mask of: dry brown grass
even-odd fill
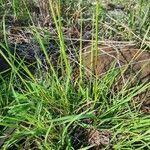
[[[110,45],[100,45],[98,46],[97,55],[94,55],[95,52],[92,53],[92,49],[94,50],[91,45],[88,45],[88,46],[84,48],[84,51],[82,56],[83,58],[83,65],[86,69],[87,71],[87,75],[90,75],[91,72],[95,73],[95,75],[100,76],[108,71],[113,63],[115,64],[115,68],[122,70],[122,72],[126,72],[126,74],[133,74],[135,75],[139,73],[142,80],[145,79],[147,79],[150,74],[150,52],[145,50],[139,49],[137,49],[131,46],[126,46],[120,45],[122,46]]]

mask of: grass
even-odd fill
[[[70,61],[65,40],[64,28],[71,28],[77,22],[71,18],[76,10],[80,11],[85,6],[81,19],[78,24],[84,27],[88,24],[92,24],[93,34],[93,49],[93,53],[96,53],[99,40],[103,40],[107,32],[108,39],[121,38],[123,40],[138,40],[142,47],[149,48],[149,23],[146,21],[149,17],[149,5],[148,1],[139,0],[136,6],[139,8],[134,11],[130,10],[128,4],[125,4],[126,9],[129,9],[129,15],[124,19],[119,21],[106,13],[101,4],[89,5],[89,1],[77,5],[78,1],[59,1],[58,5],[49,0],[50,5],[49,9],[52,14],[54,22],[56,34],[53,38],[57,36],[60,54],[58,60],[57,69],[53,64],[52,60],[47,51],[48,47],[45,46],[45,39],[42,37],[41,32],[33,20],[28,3],[20,3],[16,0],[12,1],[9,12],[1,13],[7,15],[13,12],[13,16],[21,18],[26,17],[31,19],[32,26],[28,27],[33,33],[33,39],[39,44],[47,65],[49,69],[43,69],[42,61],[37,55],[37,70],[34,74],[32,69],[28,68],[24,58],[18,58],[16,54],[11,54],[9,47],[7,20],[3,16],[1,32],[4,36],[1,42],[1,47],[0,56],[4,57],[11,67],[10,73],[6,76],[1,73],[0,78],[0,141],[1,149],[50,149],[54,150],[89,149],[95,145],[88,143],[89,129],[99,131],[98,133],[105,132],[110,134],[103,137],[109,141],[102,145],[102,149],[109,149],[113,146],[113,149],[150,149],[150,119],[149,115],[142,113],[140,109],[143,102],[135,104],[133,99],[150,88],[150,83],[143,83],[130,88],[123,86],[119,90],[115,90],[115,86],[119,72],[113,68],[101,78],[96,78],[94,75],[89,78],[85,75],[85,68],[83,67],[82,52],[78,55],[78,51],[83,48],[83,34],[86,32],[82,29],[78,38],[80,42],[79,48],[72,54],[79,56],[79,80],[73,80],[74,68],[75,62]],[[63,5],[69,13],[60,12]],[[18,5],[22,5],[23,11],[18,10]],[[108,16],[108,25],[103,19]],[[4,6],[5,2],[1,0],[0,3]],[[113,1],[117,3],[121,1]]]

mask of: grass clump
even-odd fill
[[[77,46],[74,46],[71,38],[69,42],[70,48],[67,44],[64,26],[67,27],[72,25],[63,22],[65,18],[71,22],[70,16],[63,16],[70,13],[61,15],[61,8],[63,5],[63,1],[59,1],[58,5],[49,0],[49,10],[53,20],[53,29],[56,33],[49,33],[49,29],[39,26],[35,23],[28,5],[24,6],[26,15],[30,18],[32,26],[25,27],[32,32],[32,45],[36,45],[28,55],[34,54],[33,60],[30,62],[25,55],[21,58],[17,51],[17,45],[23,45],[23,42],[18,43],[14,43],[14,52],[10,53],[10,41],[8,38],[7,25],[3,18],[3,27],[2,32],[4,36],[1,43],[0,52],[0,59],[3,57],[8,64],[10,71],[7,75],[0,73],[0,130],[0,149],[49,149],[59,150],[84,149],[150,149],[150,116],[141,111],[142,101],[136,104],[136,99],[149,90],[150,84],[147,82],[139,84],[139,82],[135,83],[134,86],[130,86],[132,80],[127,80],[126,84],[116,85],[124,70],[115,69],[113,64],[109,71],[99,78],[94,72],[87,76],[87,68],[84,68],[82,50],[83,46],[87,44],[83,42],[84,31],[83,28],[87,22],[84,19],[84,10],[83,15],[79,20],[80,30]],[[128,17],[133,19],[128,20],[129,26],[126,28],[123,22],[119,22],[108,14],[106,10],[102,9],[102,3],[91,4],[92,10],[92,32],[92,56],[96,56],[98,49],[100,37],[105,38],[102,35],[106,34],[100,26],[102,23],[104,26],[104,17],[109,23],[109,28],[113,29],[106,35],[111,39],[116,38],[119,32],[124,36],[124,28],[129,29],[128,32],[131,36],[127,35],[127,39],[137,38],[148,49],[147,43],[149,28],[146,21],[148,14],[144,12],[144,18],[140,28],[141,34],[136,33],[132,29],[137,29],[135,16],[130,12]],[[64,1],[67,12],[74,11],[77,2],[72,0],[70,5],[69,1]],[[48,50],[53,48],[48,45],[53,37],[58,45],[54,50],[57,55],[50,55]],[[12,9],[15,15],[21,14],[16,6],[20,1],[13,1]],[[140,9],[136,10],[142,14],[146,6],[140,1],[137,5],[141,5]],[[118,31],[111,23],[118,24],[123,28],[118,27]],[[21,48],[22,49],[28,51],[29,47]],[[87,5],[89,1],[79,4]],[[47,37],[43,36],[42,32],[46,33]],[[115,28],[116,33],[112,34]],[[77,60],[73,58],[78,56]],[[2,0],[1,4],[5,4]],[[138,18],[143,18],[143,15]],[[137,77],[134,74],[133,78]],[[35,50],[40,49],[39,52]],[[94,71],[94,64],[92,68]],[[75,71],[77,67],[78,72]],[[25,2],[23,4],[29,4]],[[77,73],[77,79],[75,75]]]

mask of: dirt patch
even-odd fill
[[[87,46],[84,50],[83,55],[83,64],[86,69],[87,67],[87,75],[94,71],[95,75],[100,76],[106,73],[110,68],[113,62],[115,64],[115,68],[119,68],[121,70],[125,69],[126,74],[133,73],[134,73],[135,76],[138,71],[141,73],[140,79],[147,79],[150,74],[150,52],[145,50],[136,49],[132,47],[116,46],[103,45],[99,45],[98,48],[97,52],[95,51],[93,47],[93,55],[92,52],[92,48],[91,46]]]
[[[88,143],[89,145],[93,145],[95,146],[91,149],[94,150],[99,150],[105,147],[108,147],[106,148],[111,149],[111,141],[110,143],[111,137],[111,132],[107,130],[102,130],[100,131],[95,129],[91,129],[89,130],[88,131]]]
[[[142,104],[142,110],[145,114],[146,113],[150,114],[150,99],[148,100]]]
[[[91,147],[90,150],[99,150],[103,148],[107,148],[111,149],[112,145],[111,140],[111,132],[108,130],[101,130],[90,128],[86,128],[79,126],[75,127],[72,131],[71,129],[72,144],[75,149],[79,149],[84,147],[89,146]]]
[[[111,136],[111,132],[108,130],[101,130],[90,128],[86,128],[77,126],[74,130],[73,129],[71,134],[73,147],[76,149],[78,149],[89,146],[91,147],[90,150],[99,150],[105,148],[112,149]]]

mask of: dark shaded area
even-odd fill
[[[0,149],[2,147],[4,143],[9,137],[9,135],[10,137],[13,132],[14,132],[15,128],[13,128],[7,127],[9,128],[5,128],[7,129],[3,131],[5,136],[5,138],[0,138]]]
[[[2,46],[0,46],[0,50],[2,52],[2,54],[0,53],[0,72],[5,72],[6,70],[10,69],[10,66],[9,63],[7,61],[3,56],[4,55],[5,57],[9,59],[9,55],[8,52]],[[10,54],[12,54],[13,55],[14,54],[14,50],[13,49],[9,49]],[[2,54],[4,54],[2,55]]]
[[[75,150],[85,147],[93,145],[94,146],[89,149],[90,150],[98,150],[103,149],[107,147],[110,150],[112,150],[113,149],[112,144],[110,141],[111,141],[111,135],[110,131],[106,130],[101,130],[86,128],[80,126],[76,126],[75,128],[74,126],[74,130],[73,128],[71,134],[72,145]]]
[[[42,49],[38,43],[33,41],[34,42],[28,43],[23,42],[15,45],[16,44],[9,44],[8,49],[9,52],[7,52],[4,48],[0,47],[0,49],[5,56],[9,59],[9,57],[12,57],[7,53],[11,52],[13,58],[12,59],[14,63],[14,64],[19,65],[18,63],[22,61],[28,66],[32,64],[35,64],[31,66],[33,70],[33,67],[36,68],[37,60],[38,59],[40,59],[42,63],[44,69],[44,67],[46,62],[45,60],[46,58],[44,53]],[[57,42],[54,40],[48,40],[50,41],[46,44],[44,46],[50,58],[51,57],[53,56],[53,60],[54,58],[56,62],[56,55],[58,53],[59,48]],[[5,70],[10,69],[10,65],[8,63],[2,55],[0,55],[0,72],[7,71]]]
[[[5,59],[1,56],[0,59],[0,72],[7,70],[9,68],[10,68],[9,64],[7,63]]]

